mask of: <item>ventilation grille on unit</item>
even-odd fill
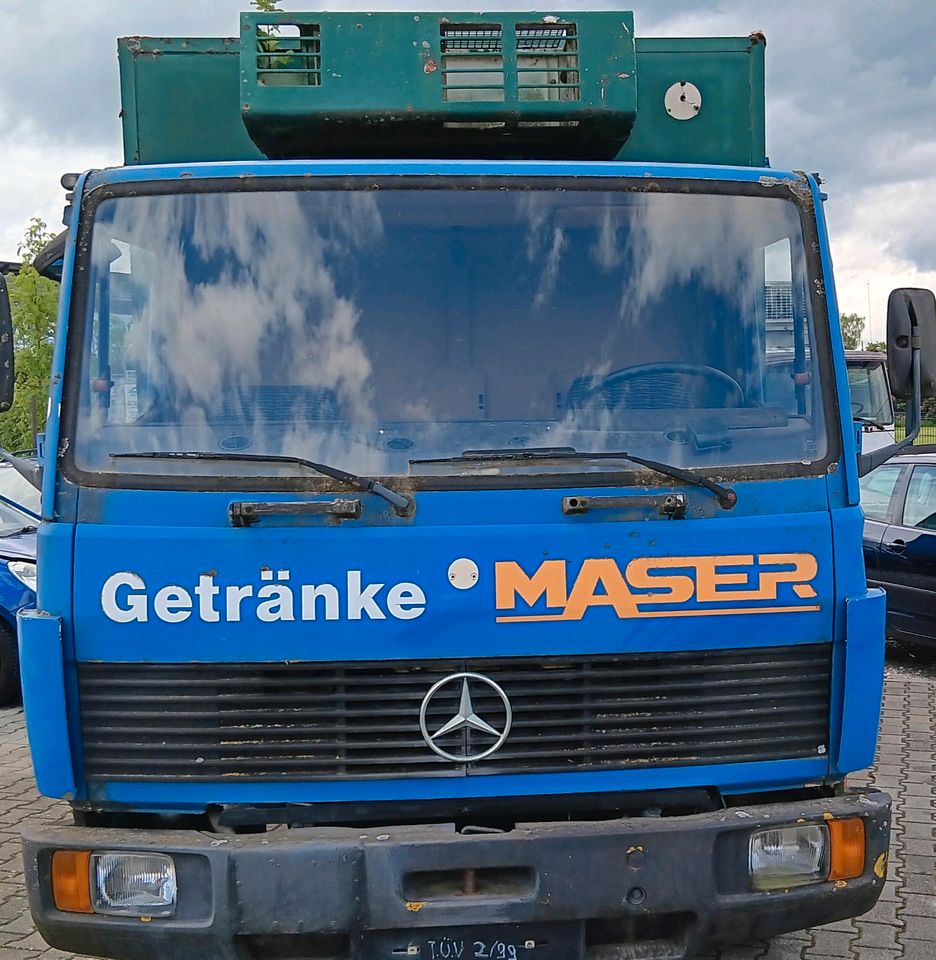
[[[322,81],[321,37],[319,24],[281,24],[257,24],[256,32],[257,65],[257,83],[270,86],[320,86]]]
[[[503,46],[503,27],[499,24],[461,24],[443,23],[440,28],[441,42],[443,86],[443,99],[450,102],[505,102],[505,84]]]
[[[525,23],[515,25],[517,64],[518,96],[519,101],[578,101],[581,97],[579,67],[579,50],[576,23],[549,24],[537,23]]]

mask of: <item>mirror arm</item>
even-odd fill
[[[907,411],[907,431],[904,439],[894,444],[858,456],[858,475],[864,476],[894,456],[900,451],[912,445],[920,430],[922,410],[921,373],[921,339],[914,322],[911,340],[912,399]],[[912,304],[908,304],[912,319],[916,320]]]
[[[41,490],[42,482],[42,468],[40,464],[34,463],[14,455],[0,446],[0,461],[10,464],[12,468],[31,484],[35,488]]]

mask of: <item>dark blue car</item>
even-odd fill
[[[19,679],[16,620],[17,610],[36,604],[36,528],[40,518],[0,496],[0,706],[17,698],[19,694]]]
[[[868,582],[883,587],[887,594],[887,636],[936,647],[936,446],[909,448],[904,454],[893,458],[861,479],[861,502],[865,516],[863,545]]]

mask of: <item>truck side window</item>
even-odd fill
[[[883,424],[891,424],[894,419],[891,397],[889,393],[883,365],[879,363],[867,363],[860,365],[849,360],[847,372],[851,406],[853,416]]]
[[[896,465],[885,465],[870,473],[860,479],[860,493],[861,505],[867,518],[887,523],[890,504],[894,490],[903,468]]]

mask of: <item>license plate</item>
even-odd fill
[[[374,932],[362,935],[357,945],[356,960],[579,960],[583,953],[583,926],[577,922],[551,924],[518,924],[447,927]]]

